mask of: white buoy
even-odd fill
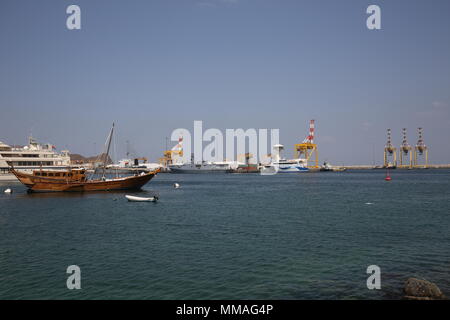
[[[5,190],[4,193],[11,194],[12,193],[12,189],[10,188],[9,188]]]
[[[173,185],[175,189],[180,188],[180,185],[178,183],[174,183],[174,185]]]

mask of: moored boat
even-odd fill
[[[32,174],[19,171],[15,169],[13,163],[9,163],[11,167],[10,170],[17,178],[22,183],[31,191],[40,192],[70,192],[103,191],[122,190],[139,189],[153,178],[160,170],[159,168],[155,170],[145,173],[136,174],[132,176],[111,178],[107,178],[105,174],[106,166],[114,128],[114,123],[107,141],[107,149],[103,163],[103,173],[101,178],[95,179],[88,179],[85,168],[70,168],[64,171],[44,170],[45,169],[34,170]]]
[[[246,164],[238,164],[238,165],[235,169],[231,169],[227,172],[239,174],[242,173],[259,173],[260,171],[258,164],[252,164],[248,163]]]
[[[125,195],[128,201],[133,202],[157,202],[158,198],[157,196],[151,197],[136,197],[138,196]]]
[[[320,167],[319,171],[326,172],[341,172],[346,171],[346,169],[345,167],[341,167],[333,166],[328,162],[325,161],[321,167]]]
[[[68,169],[70,166],[70,158],[68,150],[64,150],[59,153],[55,151],[56,147],[52,144],[43,144],[39,143],[33,137],[29,137],[28,145],[21,147],[8,145],[0,141],[0,181],[17,181],[16,177],[9,170],[11,165],[22,172],[32,173],[32,171],[40,168],[47,169]]]
[[[189,174],[196,173],[194,174],[201,173],[226,173],[231,169],[230,164],[223,162],[204,162],[199,164],[192,163],[176,164],[172,164],[168,166],[171,173],[191,173]]]
[[[262,175],[271,175],[277,173],[295,173],[308,172],[309,170],[307,166],[307,160],[299,158],[295,159],[287,159],[281,158],[281,153],[285,146],[278,144],[274,146],[275,156],[273,161],[271,163],[261,166],[261,171],[260,169]]]
[[[125,177],[113,178],[109,179],[104,177],[100,179],[93,179],[91,180],[87,178],[85,169],[71,169],[67,171],[59,171],[37,170],[32,173],[34,174],[23,173],[12,168],[11,171],[21,183],[25,185],[30,191],[39,192],[71,192],[102,191],[125,190],[139,189],[152,179],[159,171],[159,169],[148,173],[142,173],[138,175]]]

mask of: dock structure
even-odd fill
[[[425,144],[423,138],[423,128],[419,127],[418,130],[418,140],[416,145],[414,149],[414,165],[412,165],[416,168],[428,168],[429,164],[428,163],[428,148]],[[418,163],[421,157],[423,159],[422,163]]]
[[[295,158],[302,158],[306,159],[308,164],[309,164],[312,159],[314,163],[312,166],[308,165],[309,168],[315,168],[315,169],[319,168],[318,150],[317,146],[314,142],[315,120],[310,120],[309,133],[307,137],[300,143],[295,145]]]
[[[393,146],[391,136],[391,129],[387,129],[387,142],[384,148],[384,160],[383,164],[385,168],[392,167],[396,167],[397,165],[397,149]],[[389,160],[391,159],[392,161]]]
[[[171,150],[166,150],[164,152],[163,157],[159,158],[159,162],[163,167],[167,168],[167,166],[176,162],[183,157],[183,146],[182,148],[183,142],[183,137],[179,137],[178,144],[174,146]],[[166,148],[167,149],[167,145]]]

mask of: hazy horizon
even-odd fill
[[[340,165],[381,163],[387,128],[392,129],[393,143],[399,148],[402,128],[408,128],[408,142],[414,146],[417,141],[417,127],[423,127],[424,139],[430,150],[430,163],[450,163],[450,43],[448,39],[450,2],[445,0],[427,1],[304,0],[197,0],[143,1],[104,0],[40,1],[7,0],[0,3],[0,109],[0,141],[13,145],[25,144],[30,133],[42,143],[48,142],[74,153],[90,156],[100,153],[113,121],[116,125],[117,159],[125,157],[126,141],[130,142],[131,152],[154,161],[161,157],[172,131],[178,128],[193,130],[193,120],[203,120],[203,128],[280,129],[280,142],[285,145],[287,156],[292,156],[293,146],[307,136],[309,119],[315,119],[320,161]],[[382,12],[382,29],[373,31],[366,28],[366,8],[372,4],[380,5]],[[72,3],[81,7],[82,30],[68,30],[66,9]],[[169,141],[169,148],[176,143]]]

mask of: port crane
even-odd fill
[[[404,168],[407,167],[412,168],[413,164],[413,155],[412,148],[407,141],[406,128],[402,128],[402,137],[403,135],[402,143],[400,147],[399,158],[399,166]],[[409,163],[403,158],[408,156],[409,154]]]
[[[183,157],[183,149],[182,145],[183,143],[183,138],[184,137],[180,136],[178,142],[178,144],[174,146],[171,150],[168,150],[164,151],[163,157],[159,159],[160,164],[164,166],[166,166],[170,164],[173,164],[174,160],[177,160],[174,158]]]
[[[384,149],[384,166],[385,168],[392,167],[396,167],[397,165],[397,155],[396,148],[393,146],[391,136],[391,129],[387,129],[387,142]],[[390,159],[394,160],[391,162],[388,160]]]
[[[414,167],[428,168],[428,148],[425,144],[423,138],[423,128],[419,127],[418,129],[418,133],[419,137],[416,145],[414,149]],[[424,164],[421,165],[417,162],[419,157],[425,158],[424,160]]]
[[[314,165],[307,167],[314,168],[319,168],[318,151],[317,144],[314,143],[315,120],[310,120],[309,133],[307,137],[300,143],[295,145],[295,158],[300,159],[298,158],[303,158],[307,160],[307,164],[314,156]]]

